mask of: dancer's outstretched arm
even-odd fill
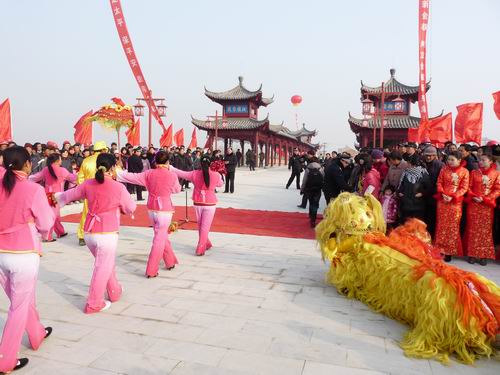
[[[117,175],[116,180],[119,182],[128,183],[136,185],[146,186],[146,175],[148,172],[135,173],[131,173],[126,171],[117,171]]]

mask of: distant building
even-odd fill
[[[208,98],[222,106],[222,114],[218,117],[217,122],[212,117],[208,120],[203,120],[192,118],[192,122],[198,129],[206,131],[208,135],[206,147],[211,149],[214,142],[217,127],[217,137],[224,139],[224,150],[235,140],[239,140],[239,148],[245,154],[245,141],[249,142],[255,153],[265,152],[265,164],[271,166],[276,164],[287,163],[289,154],[296,148],[302,151],[315,150],[320,146],[312,143],[312,138],[318,133],[314,130],[307,130],[304,123],[301,129],[293,131],[284,126],[283,122],[278,125],[270,125],[268,114],[264,119],[258,120],[259,107],[266,107],[273,102],[273,97],[265,98],[262,94],[262,84],[257,91],[248,90],[243,84],[243,77],[239,77],[239,84],[232,89],[222,92],[213,92],[205,89],[205,94]]]
[[[410,116],[410,105],[418,101],[418,86],[410,86],[400,83],[395,77],[395,69],[390,69],[390,79],[384,83],[384,135],[383,144],[385,148],[395,144],[408,141],[408,129],[413,128],[418,128],[420,123],[420,117]],[[359,147],[369,147],[373,146],[374,133],[374,128],[376,128],[376,148],[380,145],[380,127],[381,122],[380,115],[382,90],[382,86],[372,87],[365,85],[361,80],[361,98],[363,118],[356,118],[349,113],[348,121],[351,129],[354,133]],[[426,86],[426,91],[430,90],[430,85],[428,82]]]

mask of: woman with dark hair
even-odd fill
[[[166,267],[169,270],[173,269],[178,262],[168,237],[168,231],[174,212],[174,207],[171,200],[171,195],[180,192],[181,188],[176,174],[169,169],[169,153],[165,151],[159,151],[155,157],[156,168],[140,173],[132,173],[124,171],[117,172],[117,181],[146,187],[148,191],[148,198],[147,205],[149,218],[153,225],[154,235],[145,275],[149,278],[158,276],[159,267],[162,257]]]
[[[42,183],[47,194],[55,193],[64,191],[64,186],[65,182],[76,183],[77,176],[75,174],[69,173],[66,169],[61,166],[61,158],[60,154],[54,153],[47,157],[47,166],[42,169],[42,171],[30,176],[29,179],[34,182]],[[59,239],[67,235],[60,219],[60,208],[57,204],[52,207],[56,218],[53,228],[49,231],[48,236],[45,240],[48,242],[52,242],[56,240],[52,237],[52,232],[54,231]]]
[[[212,245],[208,237],[211,226],[216,210],[217,198],[215,192],[215,188],[223,186],[223,182],[220,173],[214,171],[210,168],[211,160],[209,156],[205,155],[200,159],[201,170],[187,171],[182,171],[172,167],[171,170],[175,172],[178,177],[192,182],[194,186],[192,198],[197,217],[199,238],[196,250],[196,255],[203,256],[206,250],[210,249]]]
[[[468,204],[466,214],[466,227],[464,237],[464,252],[467,254],[469,263],[474,264],[479,258],[479,264],[483,266],[487,265],[487,259],[495,259],[495,253],[493,237],[494,211],[497,199],[500,195],[500,173],[496,168],[492,155],[484,152],[479,159],[480,170],[473,170],[470,174],[469,190],[466,200]]]
[[[95,178],[86,180],[75,188],[55,195],[57,200],[62,206],[72,201],[87,199],[88,203],[88,210],[84,226],[84,241],[95,258],[94,269],[84,313],[94,313],[108,309],[112,302],[118,301],[122,293],[122,289],[115,275],[115,260],[118,241],[118,232],[120,224],[120,213],[130,215],[136,210],[136,205],[122,184],[113,180],[113,175],[115,171],[116,159],[111,153],[100,153],[96,160],[96,168]],[[109,301],[103,298],[107,288]]]
[[[358,183],[357,190],[361,195],[371,194],[378,199],[380,191],[381,183],[380,173],[374,168],[371,156],[368,154],[360,154],[358,160],[360,166]]]
[[[45,328],[40,322],[36,306],[35,292],[41,252],[41,246],[38,233],[45,235],[53,227],[55,216],[48,203],[46,196],[42,187],[28,180],[28,176],[31,171],[31,158],[28,152],[22,147],[15,146],[5,150],[3,154],[5,169],[0,186],[0,282],[10,301],[10,305],[0,345],[0,372],[5,373],[22,368],[29,362],[27,358],[17,358],[24,332],[27,332],[30,344],[33,349],[37,350],[46,337],[50,335],[53,330],[49,327]]]
[[[462,204],[464,196],[468,190],[469,184],[469,172],[464,167],[461,154],[456,151],[451,151],[448,155],[445,166],[441,169],[437,183],[437,193],[435,197],[437,200],[437,214],[435,240],[435,246],[438,247],[445,256],[444,260],[447,262],[451,261],[451,257],[455,255],[463,256],[462,243],[460,233],[460,223],[462,215]]]

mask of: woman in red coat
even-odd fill
[[[437,183],[437,193],[435,197],[437,200],[437,221],[435,239],[435,246],[441,250],[441,253],[445,255],[444,260],[448,263],[453,255],[463,256],[462,244],[460,234],[460,223],[462,215],[462,208],[463,198],[468,190],[469,182],[469,174],[468,170],[464,168],[461,156],[458,152],[451,152],[448,156],[446,166],[441,169]]]
[[[495,254],[493,240],[493,227],[494,211],[496,200],[500,195],[500,172],[498,171],[491,155],[483,154],[480,160],[480,169],[472,171],[470,176],[469,189],[466,200],[468,203],[466,228],[464,236],[464,245],[465,251],[468,256],[469,263],[473,264],[479,258],[479,264],[483,266],[487,265],[487,259],[495,259]]]

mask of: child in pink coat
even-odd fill
[[[176,173],[179,178],[192,182],[194,186],[192,198],[197,218],[199,234],[199,239],[196,251],[196,255],[203,256],[206,250],[210,249],[212,245],[208,237],[211,225],[215,214],[217,199],[215,192],[215,188],[223,186],[223,182],[220,173],[210,170],[210,158],[204,155],[201,159],[201,170],[187,171],[182,171],[173,167],[169,167]]]
[[[149,278],[157,276],[162,257],[168,270],[173,269],[178,262],[168,238],[168,229],[170,225],[174,211],[174,207],[171,201],[171,195],[180,192],[181,188],[176,174],[168,169],[169,165],[169,154],[164,151],[160,151],[155,155],[156,169],[151,169],[141,173],[118,172],[117,177],[117,181],[137,185],[141,185],[146,187],[148,191],[148,200],[147,205],[149,217],[153,225],[154,231],[153,242],[146,269],[146,276]]]
[[[102,153],[97,158],[96,163],[97,171],[94,179],[86,180],[75,188],[62,193],[56,193],[56,200],[63,206],[69,202],[84,199],[88,199],[88,211],[84,225],[85,241],[89,249],[95,258],[94,269],[84,313],[94,313],[108,309],[111,303],[120,300],[122,289],[115,275],[115,259],[118,242],[118,232],[120,224],[120,212],[124,214],[131,214],[136,210],[136,205],[124,185],[113,180],[112,176],[115,170],[116,159],[112,154]],[[110,301],[105,301],[104,296],[106,289]]]
[[[46,328],[40,323],[36,305],[35,291],[41,253],[40,234],[45,235],[53,227],[55,216],[48,203],[46,196],[42,187],[28,180],[28,176],[31,171],[30,154],[22,147],[15,146],[5,150],[3,155],[5,167],[0,185],[0,282],[10,301],[10,305],[0,345],[0,372],[5,373],[22,368],[29,362],[27,358],[18,359],[17,354],[20,349],[23,333],[27,332],[30,344],[33,349],[37,350],[45,338],[49,336],[52,331],[51,327]]]
[[[35,182],[44,183],[45,193],[56,193],[64,191],[64,186],[65,180],[75,184],[77,176],[67,171],[65,168],[61,167],[61,155],[55,153],[48,156],[47,161],[47,166],[37,173],[29,177],[30,180]],[[56,216],[54,227],[49,232],[47,242],[52,242],[56,240],[52,238],[52,231],[54,231],[59,239],[67,235],[61,222],[60,217],[60,208],[57,204],[52,208]]]

